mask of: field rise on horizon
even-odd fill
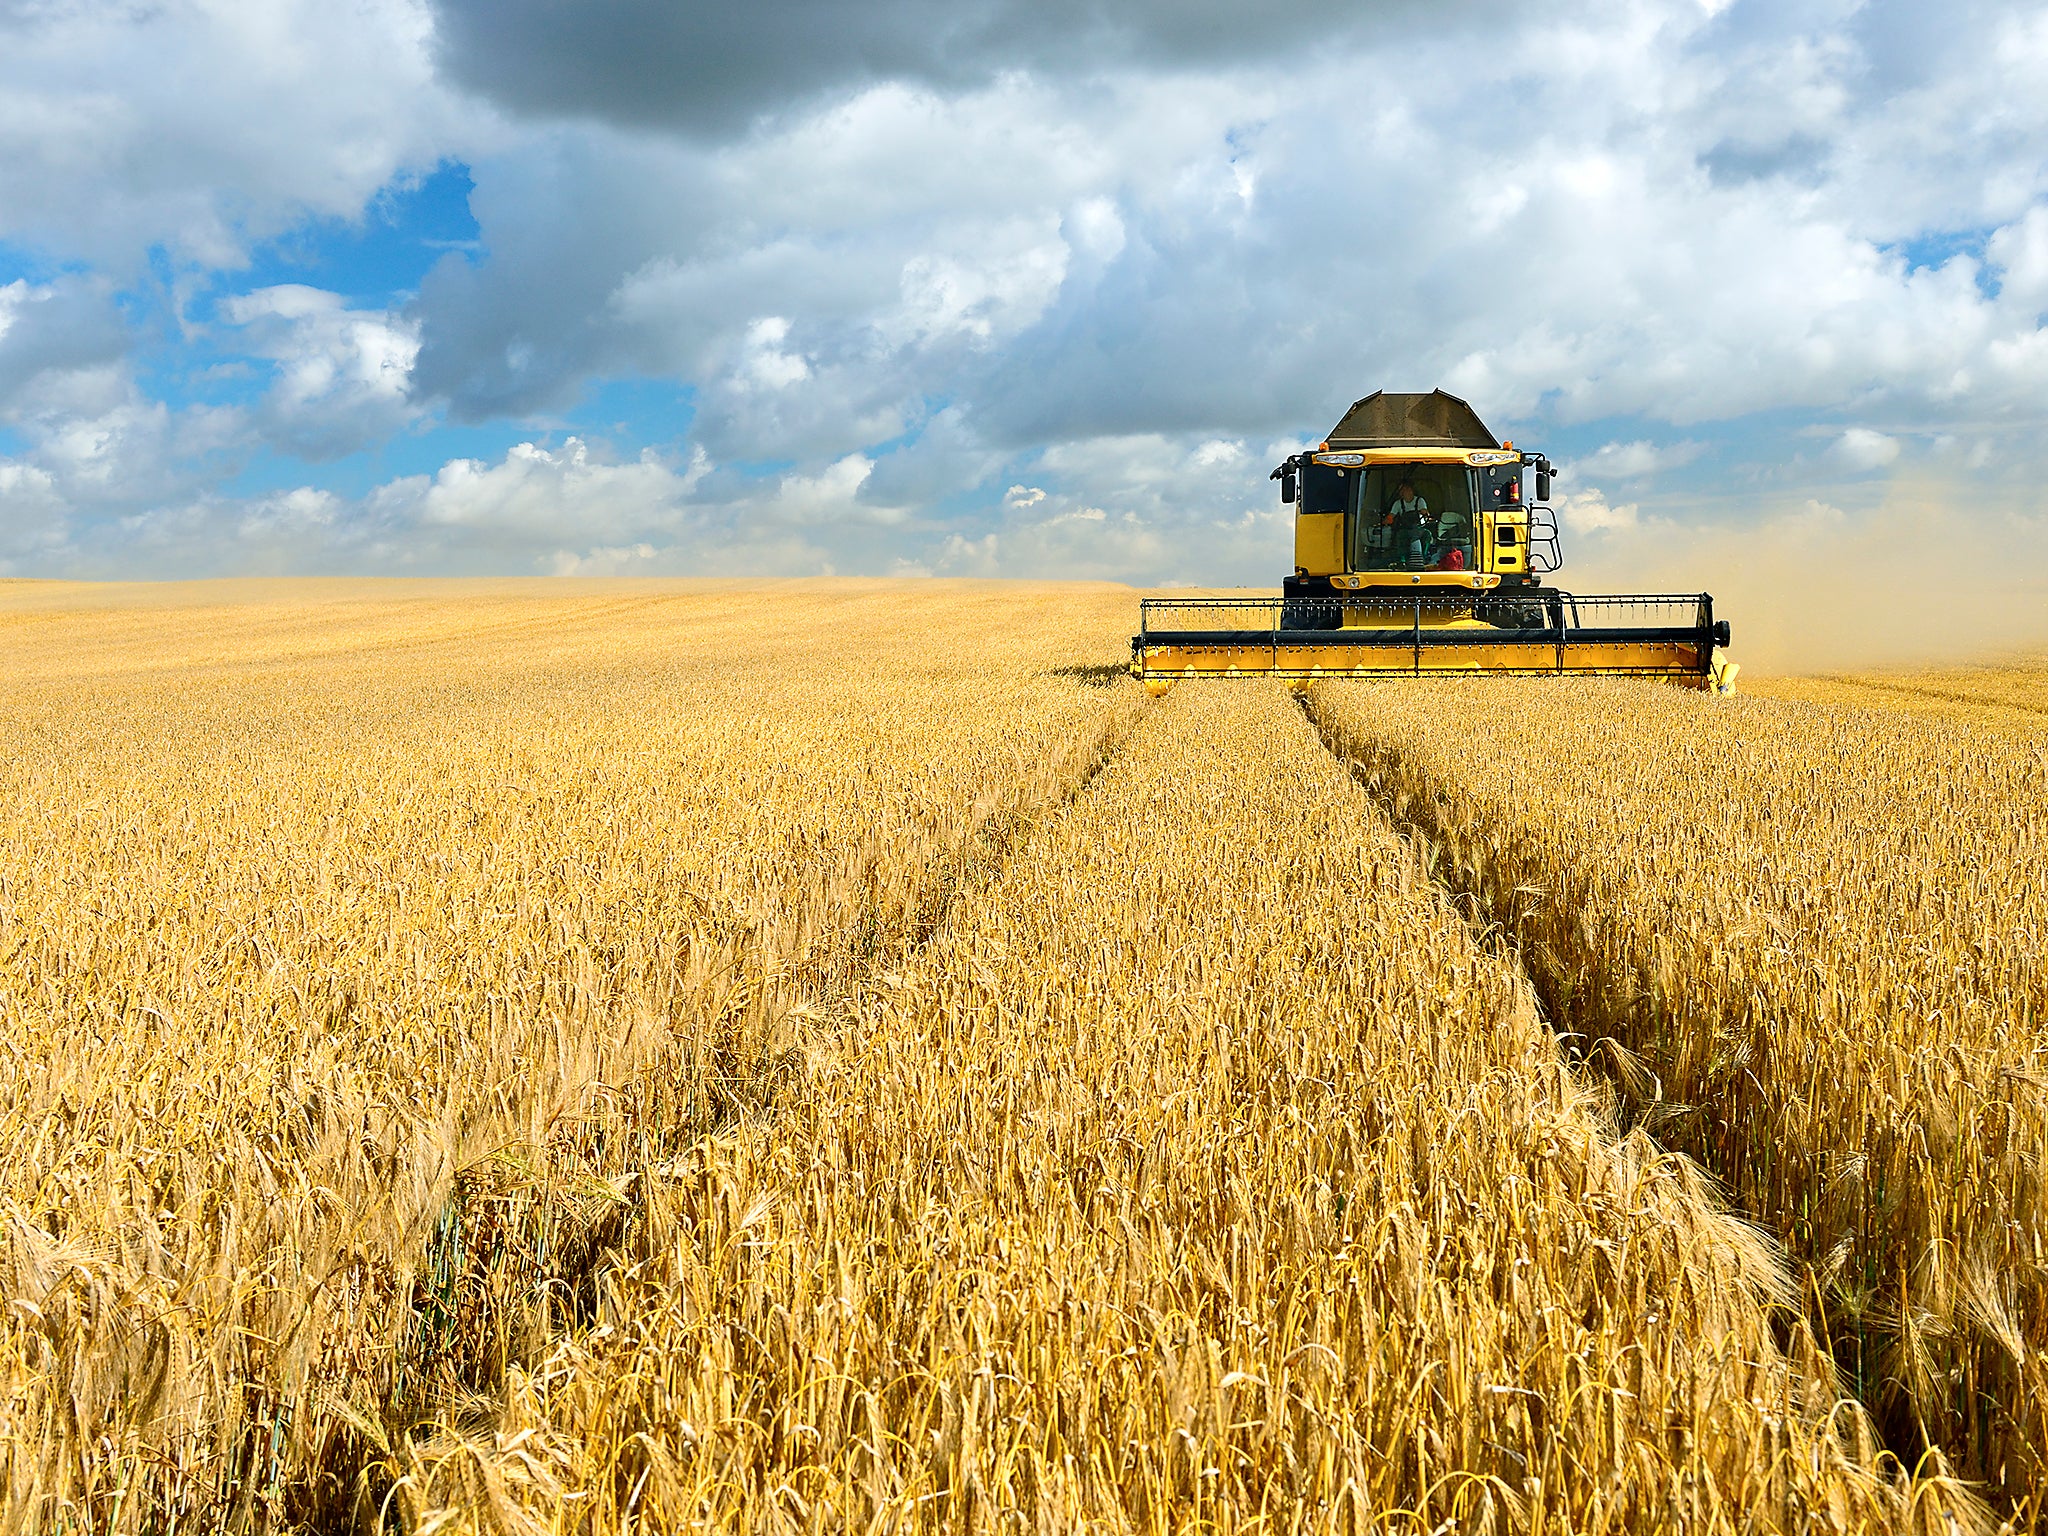
[[[2048,1526],[2048,984],[2039,914],[2048,903],[2048,659],[1813,678],[1753,677],[1732,700],[1624,680],[1182,684],[1154,702],[1122,674],[1138,594],[1117,586],[952,582],[328,582],[129,587],[0,582],[0,1343],[0,1531],[602,1531],[620,1529],[1895,1531]]]

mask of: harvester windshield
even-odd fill
[[[1417,569],[1440,563],[1451,550],[1458,551],[1458,569],[1475,569],[1474,522],[1469,469],[1462,465],[1421,464],[1374,466],[1355,473],[1351,505],[1353,538],[1352,569],[1361,571]]]

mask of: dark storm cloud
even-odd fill
[[[1254,63],[1395,33],[1425,20],[1437,36],[1460,21],[1508,12],[1507,0],[1272,0],[1256,7],[1239,0],[1169,0],[1147,4],[1113,4],[1100,0],[893,0],[884,4],[849,4],[844,0],[761,0],[745,6],[656,0],[434,0],[440,66],[447,77],[522,115],[590,117],[621,124],[720,133],[822,94],[891,79],[946,89],[978,87],[1008,69],[1081,74],[1105,69]]]

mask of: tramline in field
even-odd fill
[[[1711,594],[1579,596],[1545,583],[1562,565],[1556,523],[1548,504],[1555,468],[1546,457],[1498,440],[1465,401],[1437,389],[1427,394],[1375,393],[1355,402],[1318,448],[1291,456],[1271,473],[1295,514],[1295,565],[1278,598],[1167,598],[1142,601],[1139,632],[1132,640],[1132,672],[1156,694],[1182,678],[1213,676],[1325,677],[1447,673],[1625,675],[1658,677],[1719,693],[1732,693],[1737,665],[1726,657],[1730,625],[1714,617]],[[1533,471],[1534,496],[1524,498],[1524,470]]]

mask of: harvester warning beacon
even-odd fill
[[[1140,633],[1133,638],[1132,672],[1155,693],[1186,677],[1269,676],[1299,679],[1433,674],[1596,674],[1658,677],[1721,693],[1732,692],[1737,665],[1726,657],[1730,626],[1714,618],[1710,594],[1578,596],[1547,583],[1562,565],[1555,519],[1548,504],[1556,471],[1548,458],[1497,440],[1466,402],[1437,389],[1427,394],[1374,393],[1354,403],[1318,448],[1292,455],[1271,472],[1295,521],[1294,567],[1277,599],[1146,599],[1141,604]]]

